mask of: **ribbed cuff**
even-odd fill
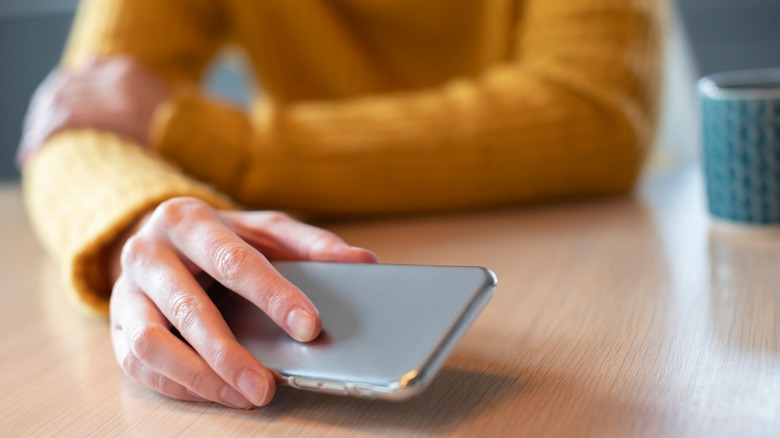
[[[216,208],[225,209],[235,208],[231,201],[209,187],[185,177],[169,166],[143,152],[140,147],[115,135],[85,130],[81,131],[68,131],[53,137],[33,157],[25,168],[23,184],[28,213],[39,237],[60,266],[65,284],[85,307],[97,313],[107,313],[111,287],[105,261],[102,257],[105,249],[117,236],[142,215],[164,200],[179,196],[193,196],[204,200]]]

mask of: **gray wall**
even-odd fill
[[[780,66],[780,0],[677,0],[682,20],[685,25],[699,72],[703,75],[724,70]]]
[[[3,63],[0,69],[0,179],[17,179],[18,175],[13,158],[15,149],[19,140],[22,121],[31,93],[57,61],[67,35],[77,0],[0,0],[0,59]],[[698,75],[730,69],[780,65],[780,0],[676,0],[682,23],[687,31]],[[208,86],[217,93],[236,101],[245,101],[246,90],[241,73],[234,68],[221,66],[209,75]]]
[[[57,62],[72,20],[72,12],[56,10],[22,14],[0,13],[0,59],[3,65],[0,69],[0,179],[16,179],[19,175],[14,163],[14,153],[20,137],[22,122],[30,96],[36,87]]]

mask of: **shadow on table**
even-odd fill
[[[307,392],[288,388],[279,388],[276,398],[269,406],[258,411],[262,420],[273,418],[280,420],[285,417],[358,429],[374,429],[389,426],[422,432],[445,432],[458,424],[500,404],[505,400],[514,398],[526,389],[527,383],[518,377],[454,368],[444,368],[426,390],[415,398],[402,402],[367,400]]]

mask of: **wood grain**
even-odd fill
[[[250,412],[170,400],[146,390],[123,377],[113,358],[105,320],[82,315],[61,290],[56,270],[36,242],[24,215],[18,186],[0,188],[0,276],[3,290],[0,294],[0,435],[221,436],[225,435],[318,436],[496,436],[597,437],[778,436],[780,422],[780,232],[735,230],[711,224],[703,208],[703,190],[696,167],[651,177],[636,196],[475,213],[323,224],[352,243],[376,250],[383,262],[476,265],[491,267],[500,279],[496,294],[426,393],[404,403],[376,402],[281,389],[271,406]]]

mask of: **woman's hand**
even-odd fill
[[[86,127],[107,130],[127,137],[143,145],[149,144],[151,125],[155,110],[168,98],[170,91],[166,84],[132,58],[124,56],[97,60],[77,72],[67,72],[58,68],[52,71],[37,89],[32,98],[25,120],[22,137],[17,154],[17,163],[21,168],[32,154],[37,151],[48,137],[66,129]]]
[[[321,321],[317,310],[304,294],[280,275],[269,263],[268,259],[356,262],[376,262],[376,257],[369,251],[348,246],[333,233],[301,223],[279,212],[217,212],[200,200],[190,198],[175,198],[163,203],[140,224],[121,249],[121,274],[114,286],[110,306],[112,339],[117,359],[126,374],[138,382],[156,391],[177,399],[196,401],[214,401],[231,407],[248,408],[267,404],[275,392],[274,376],[245,349],[239,345],[214,304],[196,279],[196,275],[205,273],[263,310],[285,331],[299,341],[312,341],[321,331]],[[172,327],[176,328],[186,343],[172,333]]]

